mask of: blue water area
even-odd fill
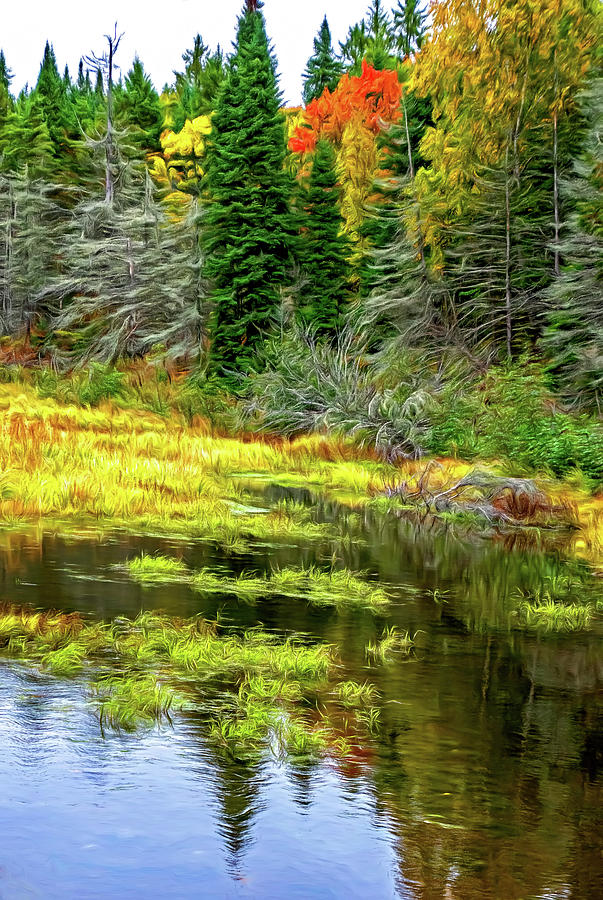
[[[603,845],[600,827],[603,719],[600,704],[603,664],[600,627],[574,634],[525,633],[513,625],[517,593],[575,577],[578,590],[595,590],[578,564],[566,560],[561,549],[528,535],[481,536],[435,524],[428,527],[367,513],[344,525],[347,541],[253,547],[243,554],[224,554],[215,545],[112,533],[4,532],[0,537],[0,579],[5,603],[79,611],[92,620],[135,615],[142,609],[160,609],[174,615],[220,615],[230,627],[244,629],[257,624],[280,635],[302,633],[308,641],[326,641],[336,649],[343,676],[373,683],[378,691],[379,729],[352,747],[352,756],[309,762],[274,758],[268,751],[252,765],[237,761],[208,742],[204,721],[194,711],[174,716],[173,724],[129,734],[102,731],[84,679],[55,677],[34,666],[0,657],[0,899],[80,900],[190,898],[412,898],[416,900],[588,900],[603,895]],[[157,551],[181,557],[188,566],[264,572],[277,565],[330,565],[335,550],[337,562],[384,584],[394,599],[387,613],[312,607],[301,599],[267,598],[250,605],[230,596],[201,596],[184,583],[143,588],[131,580],[124,562],[141,552]],[[415,636],[414,650],[383,665],[367,661],[366,647],[392,625]],[[322,519],[336,521],[337,509],[323,508]]]

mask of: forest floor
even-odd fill
[[[232,437],[218,436],[201,420],[192,425],[146,411],[120,408],[107,402],[96,408],[68,405],[40,397],[29,385],[4,384],[0,386],[0,523],[7,528],[42,520],[59,520],[80,527],[87,523],[142,532],[185,535],[214,540],[225,548],[236,549],[253,539],[328,539],[331,526],[314,522],[306,506],[286,503],[259,516],[257,492],[250,492],[248,485],[264,481],[314,490],[356,508],[366,504],[395,505],[400,493],[413,493],[428,470],[430,492],[443,491],[475,469],[511,473],[492,460],[480,465],[455,459],[406,461],[393,465],[381,461],[338,438],[316,435],[289,441],[245,434]],[[591,495],[565,483],[542,477],[534,481],[551,499],[553,508],[564,510],[564,522],[572,525],[571,550],[596,565],[601,565],[603,542],[603,496]]]

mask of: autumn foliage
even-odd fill
[[[336,90],[331,93],[327,87],[321,96],[309,103],[305,111],[304,122],[296,128],[289,142],[289,148],[296,153],[312,152],[320,138],[324,137],[340,145],[346,128],[353,120],[359,120],[367,129],[376,134],[384,122],[393,122],[398,119],[402,88],[396,72],[388,70],[380,71],[363,61],[361,76],[343,75]]]

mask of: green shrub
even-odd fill
[[[524,469],[545,471],[559,477],[577,469],[596,482],[603,480],[603,424],[586,416],[576,417],[556,408],[546,388],[543,374],[539,368],[524,361],[512,367],[493,367],[483,379],[461,389],[452,384],[445,387],[432,414],[432,424],[426,449],[436,455],[454,455],[462,458],[505,459]]]

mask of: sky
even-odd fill
[[[125,32],[117,59],[125,76],[135,55],[139,56],[158,90],[173,79],[173,70],[182,70],[182,53],[193,44],[194,34],[200,33],[205,43],[212,47],[219,44],[229,52],[235,35],[236,18],[243,6],[243,0],[107,0],[93,3],[74,0],[24,0],[23,5],[12,0],[2,11],[0,45],[14,74],[12,89],[17,94],[27,81],[31,86],[36,81],[46,39],[53,44],[60,72],[67,63],[72,75],[76,74],[79,58],[93,51],[101,53],[104,48],[103,34],[113,30],[114,22],[118,22],[118,32]],[[273,43],[278,59],[281,91],[286,105],[300,104],[303,72],[313,49],[313,41],[324,15],[328,17],[335,47],[346,37],[349,26],[363,18],[370,0],[265,0],[264,11],[269,36]]]

